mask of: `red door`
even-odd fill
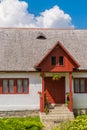
[[[61,79],[57,80],[53,80],[52,77],[46,77],[45,79],[45,83],[46,97],[47,97],[49,102],[51,103],[60,104],[65,103],[65,79],[63,76]]]

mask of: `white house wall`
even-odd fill
[[[81,108],[87,108],[87,93],[82,93],[84,94],[78,93],[77,94],[73,92],[73,107],[74,109],[78,108],[76,109]],[[87,78],[87,73],[84,73],[81,72],[77,73],[73,73],[73,78]]]
[[[42,89],[42,78],[41,78],[39,73],[0,73],[0,78],[29,78],[29,94],[0,94],[0,110],[26,110],[39,109],[40,107],[40,101],[38,93],[38,91],[41,91]],[[74,93],[74,92],[72,89],[73,93],[73,108],[87,108],[87,96],[86,92],[85,94],[80,94],[80,93],[78,94]],[[65,95],[67,91],[68,93],[69,91],[69,73],[62,73],[62,76],[65,76]],[[82,77],[87,78],[87,73],[82,73],[78,72],[80,73],[73,73],[73,78],[77,78]],[[52,74],[46,74],[46,76],[52,76]],[[72,85],[73,87],[73,83],[72,81]]]
[[[29,94],[0,94],[0,110],[4,110],[2,111],[7,110],[26,110],[39,109],[40,107],[40,102],[39,104],[40,100],[39,98],[38,91],[40,91],[42,88],[42,81],[39,73],[0,73],[0,78],[29,78]]]

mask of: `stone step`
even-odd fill
[[[51,111],[69,111],[69,109],[67,108],[58,108],[54,109],[48,109]]]
[[[42,122],[47,122],[54,121],[52,122],[57,121],[63,121],[75,119],[72,117],[55,117],[57,118],[53,117],[55,118],[49,117],[51,118],[44,118],[43,117]]]
[[[66,110],[55,110],[57,111],[53,110],[49,110],[49,113],[70,113],[70,111]]]
[[[57,114],[59,115],[55,114],[56,115],[51,114],[49,115],[42,115],[42,118],[46,118],[51,117],[51,118],[56,117],[68,117],[70,116],[75,117],[71,114]]]
[[[65,105],[66,106],[58,106],[52,107],[54,106],[49,106],[50,109],[67,109],[69,108]]]
[[[73,112],[70,112],[68,108],[64,105],[58,105],[50,109],[48,114],[44,113],[42,113],[41,112],[40,117],[43,123],[44,121],[45,125],[47,122],[48,126],[51,121],[53,126],[56,124],[56,125],[61,122],[69,120],[73,120],[74,118]],[[48,130],[51,130],[51,126],[50,129]]]
[[[66,106],[62,105],[57,105],[59,106],[54,107],[51,109],[50,109],[48,114],[44,113],[42,113],[41,112],[40,117],[42,121],[42,122],[46,124],[46,122],[48,126],[51,121],[54,127],[55,124],[56,125],[61,122],[69,120],[73,120],[74,118],[73,112],[70,112],[68,108]],[[52,127],[51,126],[49,130],[51,130]],[[45,129],[47,130],[49,128]]]
[[[47,115],[42,115],[42,118],[47,118],[52,117],[50,118],[57,117],[75,117],[71,114],[62,114],[58,115],[57,114],[53,115],[49,115],[45,116]]]

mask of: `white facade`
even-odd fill
[[[42,89],[42,80],[39,73],[0,73],[0,78],[29,78],[29,94],[0,94],[0,108],[1,112],[3,109],[3,111],[8,110],[29,110],[38,109],[40,108],[40,104],[38,92],[39,91]]]
[[[74,93],[74,83],[72,79],[72,85],[73,99],[73,109],[80,109],[78,108],[82,109],[80,108],[84,109],[82,108],[87,108],[87,93]],[[76,78],[87,78],[87,73],[86,72],[82,73],[83,72],[79,72],[77,73],[73,73],[73,79]],[[65,83],[66,93],[69,92],[69,73],[66,73],[65,76]]]
[[[73,91],[73,108],[77,109],[76,108],[78,109],[79,108],[87,108],[87,93],[74,93]],[[78,73],[73,73],[73,78],[87,78],[87,73],[85,71],[84,73],[80,72]]]
[[[0,94],[0,111],[4,111],[17,110],[33,110],[40,109],[40,97],[39,99],[38,91],[42,91],[42,78],[40,77],[40,73],[0,73],[0,78],[28,78],[29,80],[29,94]],[[79,108],[87,108],[87,94],[85,93],[81,94],[83,93],[74,93],[74,90],[72,90],[73,92],[73,107],[74,109]],[[65,95],[67,91],[68,93],[69,91],[69,73],[61,73],[65,78]],[[80,73],[73,73],[73,78],[87,78],[87,73],[82,73],[78,72]],[[52,76],[52,73],[46,73],[45,77],[46,76]],[[72,86],[73,86],[73,82],[72,81]],[[71,87],[73,88],[75,87]]]

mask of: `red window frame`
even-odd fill
[[[85,78],[74,78],[74,93],[83,93],[87,93],[87,79]],[[84,80],[85,84],[85,91],[83,92],[81,90],[81,80]],[[78,90],[80,90],[78,92],[76,91],[75,80],[78,80],[79,82],[79,86]]]
[[[4,78],[0,79],[0,94],[29,94],[29,79],[27,78]],[[3,80],[7,80],[8,82],[8,92],[3,92]],[[14,92],[10,92],[9,89],[9,80],[14,80]],[[17,80],[22,80],[22,92],[18,92],[17,89]],[[27,80],[28,81],[28,85],[27,92],[24,92],[24,88],[23,83],[24,80]]]

